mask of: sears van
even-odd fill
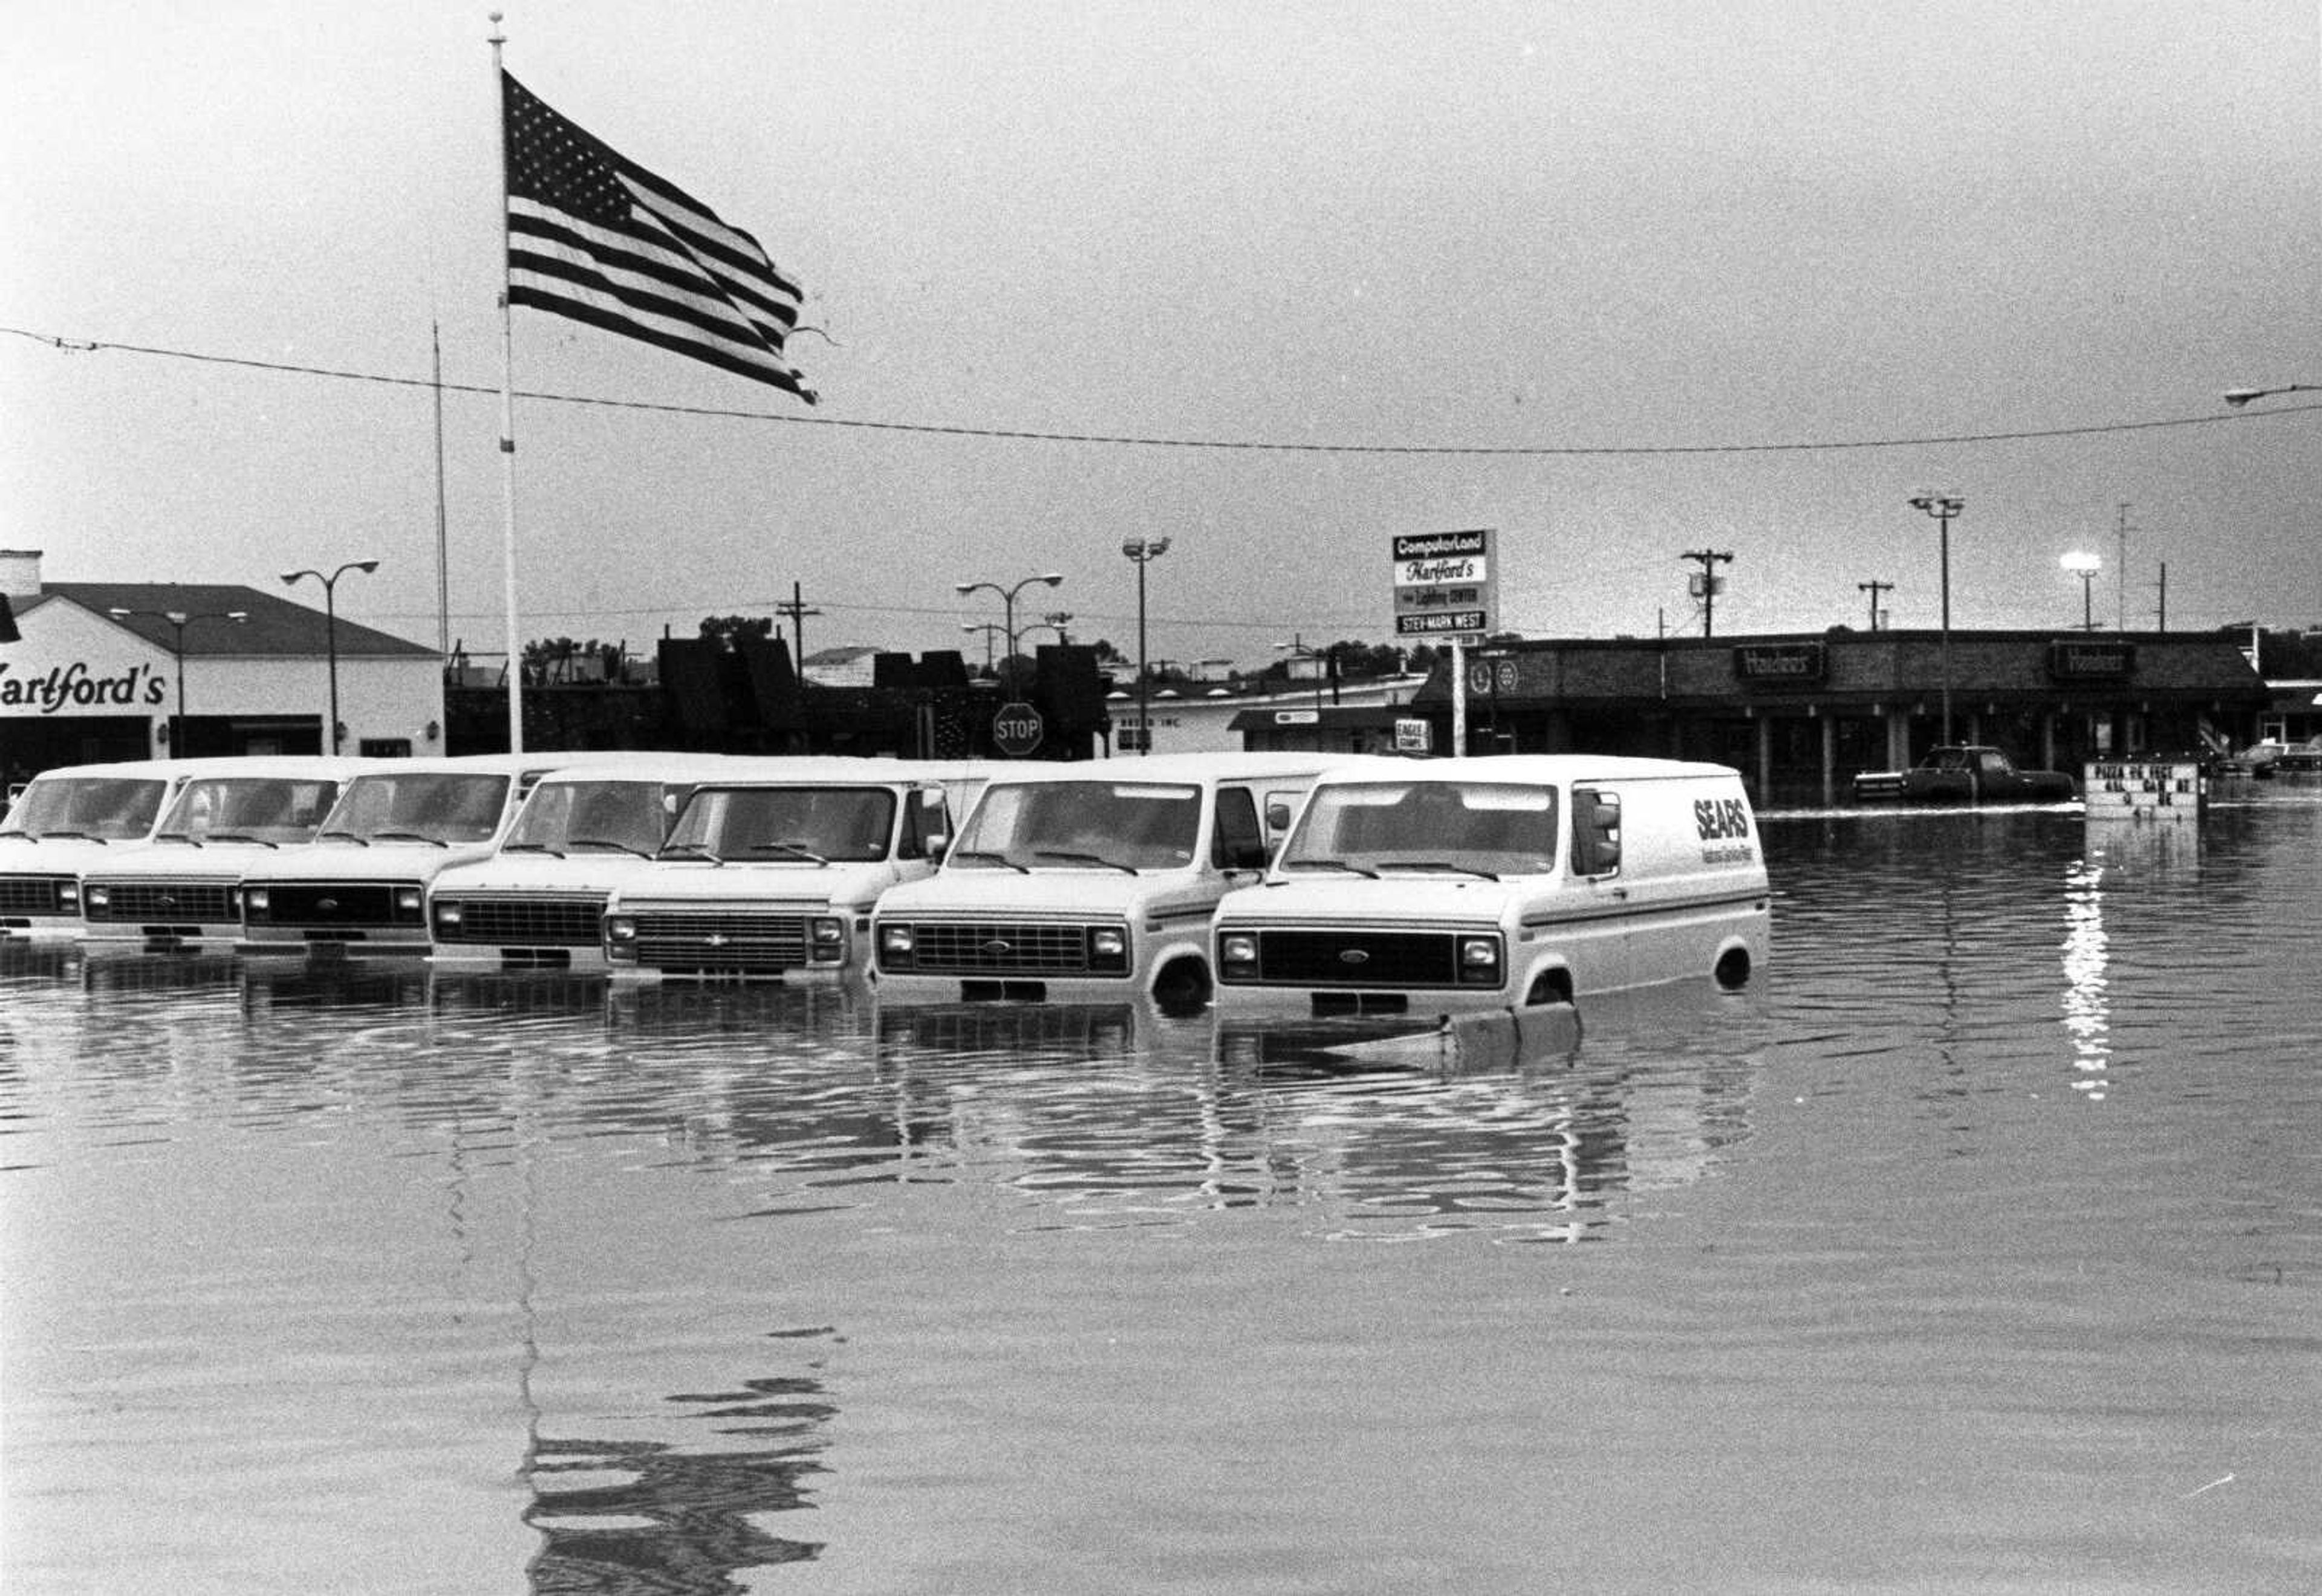
[[[237,758],[118,762],[50,769],[32,779],[0,821],[0,937],[37,941],[79,941],[86,933],[80,898],[81,875],[125,848],[144,844],[160,830],[171,804],[187,782],[206,774],[233,771],[246,762]]]
[[[828,981],[865,973],[872,907],[888,888],[931,873],[955,832],[954,816],[983,780],[974,765],[846,757],[738,759],[736,771],[697,785],[649,868],[625,876],[611,894],[603,917],[604,957],[615,980],[683,979]]]
[[[488,855],[498,845],[535,781],[578,756],[552,753],[384,761],[350,780],[309,845],[253,860],[244,868],[241,893],[242,934],[235,949],[242,953],[424,957],[431,947],[425,905],[427,889],[443,870]]]
[[[1105,1002],[1146,996],[1172,1011],[1200,1007],[1212,989],[1208,928],[1217,900],[1235,886],[1257,881],[1304,795],[1324,771],[1346,764],[1400,767],[1401,762],[1321,753],[1214,752],[1011,766],[994,775],[938,872],[927,880],[894,888],[880,900],[874,917],[876,980],[882,1000]]]
[[[603,971],[602,916],[615,888],[648,867],[693,789],[745,763],[727,756],[671,752],[618,752],[574,755],[575,762],[542,777],[498,847],[488,856],[438,871],[426,892],[433,963],[447,970],[553,969],[588,973]]]
[[[169,952],[230,949],[241,933],[239,899],[241,879],[251,862],[311,843],[346,781],[378,762],[344,756],[247,756],[228,768],[208,769],[183,782],[149,843],[108,851],[83,871],[80,893],[85,946],[94,952]]]
[[[1222,898],[1212,923],[1220,1012],[1291,1017],[1449,1016],[1582,1002],[1593,994],[1703,977],[1727,990],[1743,987],[1769,956],[1769,888],[1753,812],[1734,770],[1707,763],[1579,755],[1515,755],[1432,762],[1392,773],[1343,771],[1318,783],[1264,881]]]

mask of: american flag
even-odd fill
[[[747,233],[727,225],[706,206],[560,115],[503,71],[509,303],[551,312],[684,354],[816,402],[784,354],[785,340],[796,323],[803,294]]]

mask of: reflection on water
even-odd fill
[[[1249,1587],[1536,1589],[1537,1549],[1584,1519],[1604,1589],[1967,1589],[2027,1568],[2067,1568],[2089,1589],[2307,1589],[2322,1556],[2301,1508],[2322,1445],[2280,1416],[2284,1389],[2311,1391],[2322,1263],[2317,1165],[2322,804],[2216,808],[2199,825],[2099,825],[2069,813],[1813,816],[1765,828],[1777,898],[1771,964],[1744,995],[1691,986],[1437,1029],[1214,1022],[1143,1006],[883,1006],[869,988],[667,985],[0,947],[0,1272],[5,1272],[11,1591],[371,1589],[535,1591],[1188,1588],[1259,1556]]]

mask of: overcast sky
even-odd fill
[[[983,647],[960,629],[1001,613],[953,584],[1063,572],[1021,605],[1135,653],[1138,590],[1124,537],[1174,540],[1149,571],[1150,656],[1262,664],[1280,641],[1391,637],[1390,538],[1472,526],[1497,533],[1501,625],[1536,636],[1699,632],[1684,552],[1731,551],[1719,634],[1865,625],[1874,579],[1897,627],[1937,624],[1937,528],[1906,501],[1926,486],[1966,498],[1950,537],[1955,626],[2074,626],[2084,591],[2059,558],[2095,551],[2097,622],[2153,625],[2165,561],[2170,626],[2322,625],[2322,413],[2301,394],[2227,412],[2223,388],[2322,381],[2322,59],[2314,0],[1362,4],[522,0],[506,6],[507,67],[554,108],[754,233],[809,295],[794,353],[821,406],[537,311],[515,316],[517,388],[615,404],[517,401],[519,630],[632,642],[805,596],[805,646]],[[430,325],[450,384],[443,412],[453,637],[502,647],[498,175],[488,5],[81,0],[6,9],[7,94],[0,98],[0,546],[43,549],[48,579],[273,582],[277,571],[375,555],[382,569],[340,587],[342,613],[427,643],[436,637],[437,469]],[[160,351],[65,351],[21,333]]]

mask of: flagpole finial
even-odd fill
[[[488,41],[497,46],[505,42],[505,37],[501,32],[499,25],[503,19],[503,14],[496,10],[488,14],[489,20],[492,25],[492,31]]]

